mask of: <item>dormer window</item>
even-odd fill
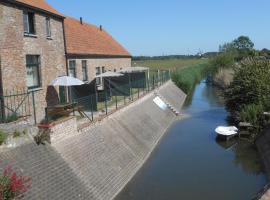
[[[23,14],[24,31],[25,34],[30,35],[34,35],[36,34],[35,27],[35,23],[34,14],[35,13],[31,12],[24,11]]]
[[[46,17],[46,32],[47,38],[51,38],[51,29],[50,18],[48,17]]]

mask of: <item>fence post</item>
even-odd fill
[[[106,116],[108,114],[107,105],[107,94],[106,90],[104,90],[105,94],[105,106]]]
[[[147,80],[147,89],[149,94],[150,88],[150,87],[149,83],[150,85],[149,81],[149,77],[145,80]]]
[[[34,91],[30,92],[32,93],[32,100],[33,110],[34,114],[33,112],[34,116],[34,120],[35,124],[37,124],[36,113],[35,102],[35,98]]]
[[[131,98],[133,102],[133,91],[131,87]]]
[[[159,75],[160,72],[158,68],[158,88],[160,85],[160,73]]]
[[[0,105],[1,113],[1,122],[5,122],[5,113],[4,100],[4,94],[2,94],[3,96],[0,97],[1,98],[0,101],[1,107]]]
[[[154,74],[152,78],[153,78],[153,91],[155,88],[155,79]]]
[[[118,107],[117,95],[115,96],[116,100],[115,98],[116,102],[116,109],[117,111]]]
[[[73,101],[72,103],[73,115],[74,117],[75,115],[75,102]]]
[[[49,121],[48,112],[48,108],[46,106],[45,111],[45,118],[47,124]]]
[[[91,107],[91,116],[93,122],[93,98],[92,100],[93,96],[91,95],[90,95],[90,99]]]

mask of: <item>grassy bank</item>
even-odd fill
[[[186,67],[181,69],[175,70],[172,74],[172,79],[178,87],[182,89],[187,95],[191,95],[193,91],[196,84],[203,79],[206,75],[207,70],[209,65],[206,63],[202,64],[199,64]]]
[[[208,61],[208,59],[166,59],[164,60],[151,60],[137,61],[133,61],[132,64],[134,66],[140,66],[149,67],[151,71],[152,70],[159,70],[157,69],[164,70],[169,70],[169,69],[173,71],[181,69],[194,65],[207,63]]]
[[[160,69],[161,70],[168,70],[170,69],[172,73],[172,79],[176,84],[176,85],[184,91],[187,95],[191,96],[194,90],[196,84],[206,76],[206,71],[209,70],[209,60],[207,59],[166,59],[164,60],[149,60],[137,61],[133,61],[132,65],[135,66],[140,66],[149,67],[152,71]]]

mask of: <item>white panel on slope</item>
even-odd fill
[[[162,99],[159,98],[161,97],[157,97],[153,99],[153,102],[159,107],[163,110],[166,110],[167,109],[167,105],[164,103]]]

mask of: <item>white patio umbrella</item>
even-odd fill
[[[84,83],[84,82],[76,78],[69,76],[61,76],[52,81],[50,85],[55,86],[72,86],[83,85]]]
[[[101,78],[112,77],[116,77],[123,76],[123,74],[115,72],[107,71],[107,72],[97,75],[96,78]]]
[[[118,72],[123,73],[129,73],[140,72],[144,72],[149,70],[149,68],[145,67],[127,67],[125,68],[124,68],[118,71]]]

